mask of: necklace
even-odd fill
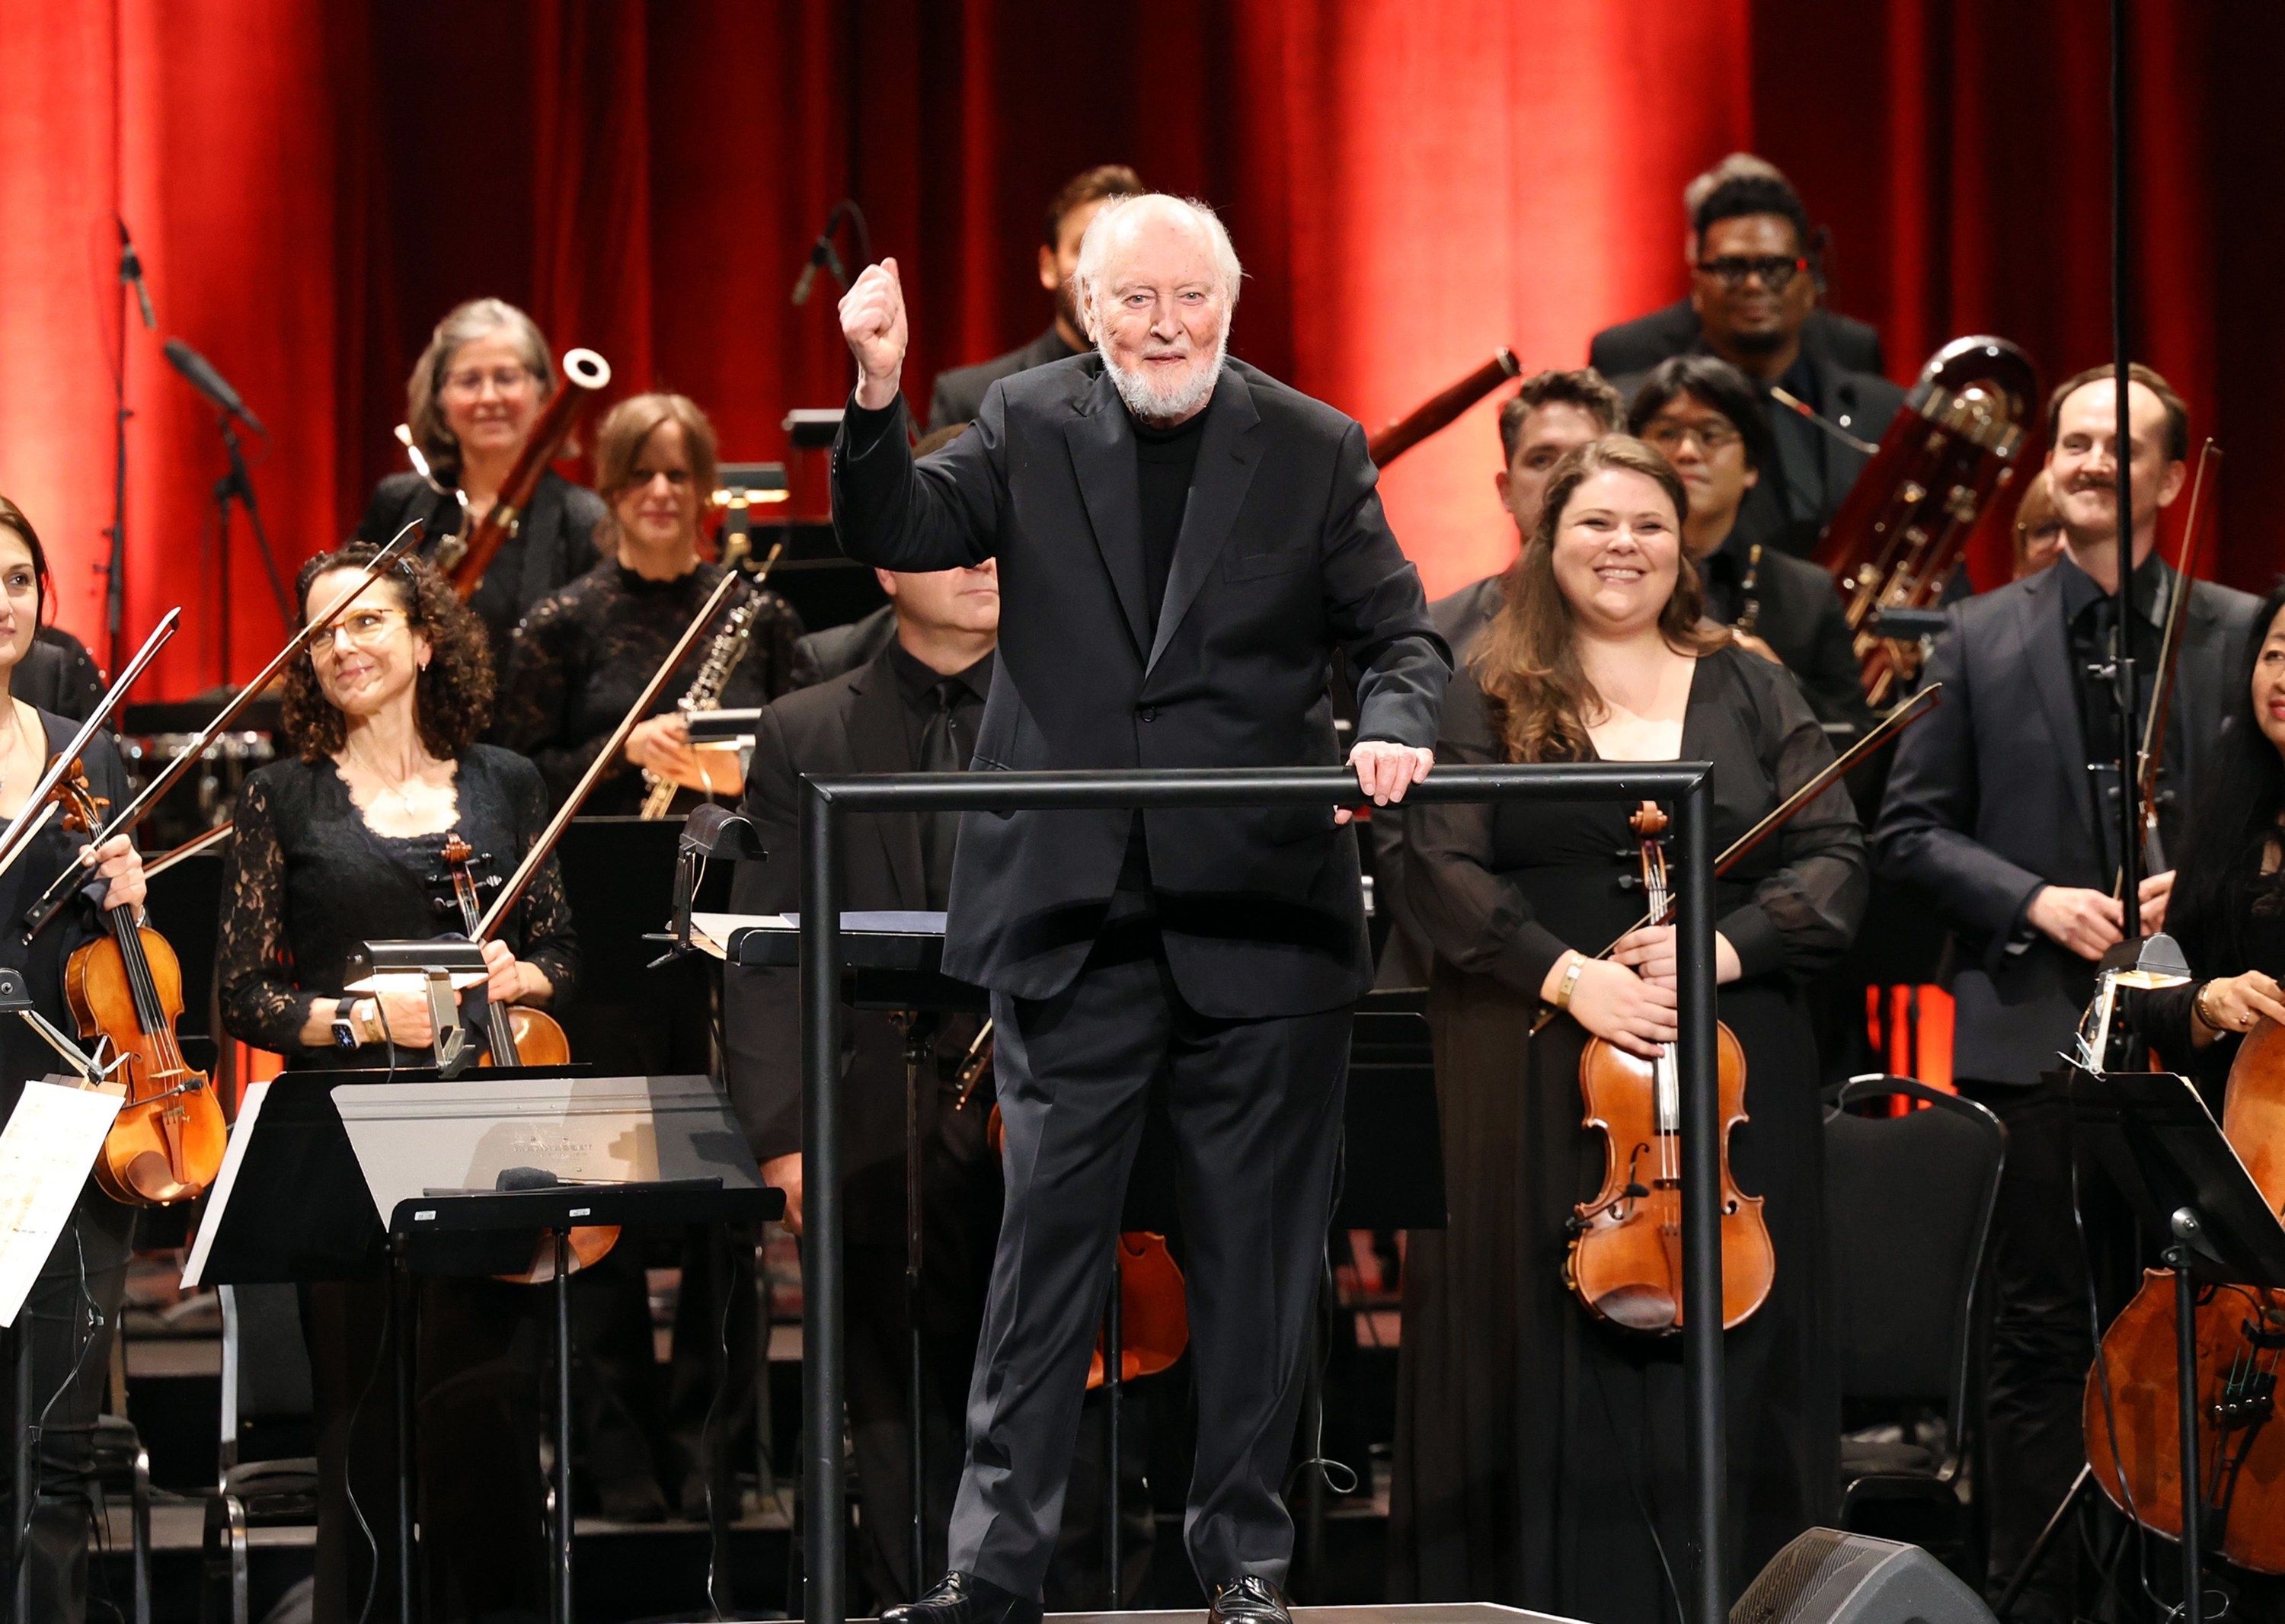
[[[412,771],[393,781],[376,763],[344,741],[344,754],[375,780],[379,794],[395,796],[403,811],[410,814],[414,801],[407,786],[419,781],[422,768],[416,765]]]

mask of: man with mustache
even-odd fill
[[[1994,1310],[1986,1400],[1992,1589],[2004,1586],[2071,1485],[2084,1458],[2079,1415],[2084,1378],[2093,1358],[2082,1243],[2075,1223],[2067,1104],[2039,1076],[2055,1068],[2093,991],[2095,961],[2122,938],[2119,841],[2120,728],[2108,674],[2116,611],[2116,398],[2112,368],[2077,374],[2050,396],[2046,475],[2065,530],[2062,554],[2051,568],[1954,605],[1926,675],[1946,688],[1942,704],[1901,737],[1873,843],[1883,872],[1919,890],[1954,930],[1955,1071],[1961,1090],[1991,1107],[2009,1127],[2009,1147],[1992,1228]],[[2185,404],[2155,371],[2136,365],[2129,388],[2133,555],[2127,632],[2147,717],[2166,608],[2182,582],[2155,553],[2159,514],[2182,490],[2190,430]],[[2224,714],[2229,662],[2258,606],[2247,594],[2202,581],[2192,585],[2166,733],[2157,818],[2167,841],[2207,772]],[[2050,1560],[2019,1617],[2070,1618],[2069,1558]],[[2142,932],[2161,930],[2172,874],[2156,872],[2140,884]],[[2106,1187],[2083,1179],[2080,1196],[2096,1202]]]
[[[1291,807],[968,814],[954,859],[944,969],[991,990],[1007,1197],[969,1409],[967,1464],[951,1521],[948,1573],[921,1600],[883,1615],[895,1624],[1035,1624],[1115,1233],[1149,1094],[1162,1097],[1176,1140],[1199,1425],[1185,1541],[1216,1624],[1282,1624],[1293,1525],[1280,1496],[1301,1393],[1300,1347],[1322,1268],[1353,1001],[1371,979],[1356,848],[1344,808]],[[974,752],[978,770],[1329,765],[1338,759],[1326,677],[1336,648],[1355,675],[1359,714],[1350,762],[1362,795],[1385,805],[1427,773],[1449,663],[1417,581],[1383,519],[1361,427],[1226,354],[1241,271],[1222,225],[1204,206],[1154,193],[1106,203],[1082,239],[1074,291],[1095,350],[994,383],[967,435],[915,464],[898,390],[908,327],[894,261],[868,268],[840,305],[859,377],[833,455],[834,518],[844,551],[875,566],[909,572],[998,561],[1002,604],[999,662]]]

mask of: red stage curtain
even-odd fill
[[[435,319],[457,299],[494,293],[530,307],[559,342],[601,349],[624,388],[678,387],[710,408],[734,458],[782,456],[787,408],[837,404],[848,382],[827,281],[801,310],[787,295],[812,236],[843,194],[866,205],[876,253],[898,256],[915,311],[909,391],[922,402],[934,371],[1022,342],[1048,316],[1032,267],[1041,202],[1070,172],[1114,158],[1223,208],[1248,271],[1236,351],[1370,423],[1391,417],[1508,342],[1530,367],[1578,362],[1591,330],[1680,293],[1678,188],[1704,162],[1749,145],[1788,169],[1835,236],[1834,302],[1881,326],[1900,378],[1946,336],[1986,328],[2023,342],[2050,380],[2108,352],[2107,57],[2101,11],[2065,1],[1887,0],[1841,9],[1802,0],[1548,4],[1167,0],[1127,35],[1090,13],[1035,0],[605,0],[329,6],[281,0],[56,7],[0,0],[12,90],[0,103],[0,479],[51,537],[65,624],[94,639],[110,485],[110,357],[117,344],[110,216],[125,214],[145,251],[161,329],[127,333],[132,438],[130,634],[179,601],[192,619],[159,686],[179,694],[222,676],[218,568],[203,516],[221,459],[208,412],[160,362],[156,338],[179,333],[214,359],[272,428],[255,472],[285,569],[342,535],[395,453],[404,373]],[[2285,27],[2269,7],[2148,0],[2138,5],[2139,331],[2148,354],[2240,451],[2225,498],[2223,574],[2258,585],[2274,564],[2256,454],[2281,418],[2265,237],[2238,228],[2280,194],[2261,74]],[[1511,543],[1489,483],[1496,459],[1488,405],[1388,473],[1391,518],[1436,592],[1498,564]],[[247,675],[278,631],[243,526],[233,551],[232,674]]]

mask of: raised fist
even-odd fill
[[[908,339],[907,319],[895,260],[890,257],[866,268],[839,302],[838,312],[843,332],[860,368],[856,396],[859,404],[871,411],[884,408],[895,399]]]

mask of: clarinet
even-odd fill
[[[730,608],[692,686],[678,703],[678,710],[686,716],[718,709],[727,681],[748,651],[750,633],[762,605],[758,592],[747,596]],[[645,820],[657,820],[666,817],[679,786],[644,767],[642,774],[647,792],[639,813]]]

